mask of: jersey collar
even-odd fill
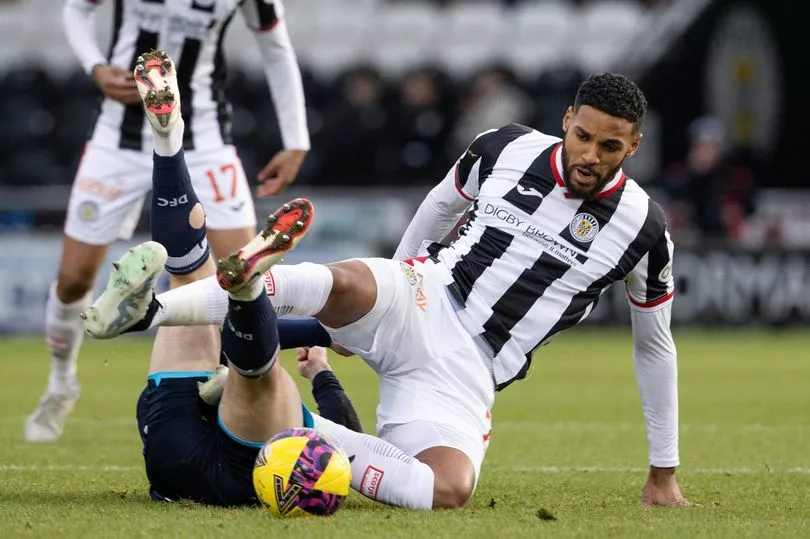
[[[562,155],[562,141],[555,146],[550,158],[552,171],[556,182],[566,198],[570,199],[574,196],[568,192],[562,177],[563,172]],[[610,196],[624,184],[626,177],[622,170],[623,169],[619,169],[612,179],[605,186],[596,197],[598,199],[603,199]]]

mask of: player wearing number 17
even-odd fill
[[[63,14],[65,34],[85,71],[105,96],[78,167],[68,207],[60,265],[46,305],[45,336],[51,357],[51,372],[41,401],[26,423],[25,433],[27,441],[54,441],[60,438],[66,420],[78,397],[77,358],[85,330],[78,315],[89,305],[90,294],[109,245],[119,238],[128,239],[140,217],[143,201],[152,185],[152,132],[147,124],[132,71],[139,56],[150,49],[164,48],[177,62],[184,128],[179,130],[193,186],[206,212],[208,235],[198,247],[223,256],[240,248],[255,235],[256,217],[248,181],[230,135],[230,107],[224,96],[225,69],[222,40],[238,7],[255,34],[264,62],[284,146],[259,174],[261,196],[275,195],[294,179],[310,145],[305,116],[304,95],[297,61],[283,18],[284,11],[280,0],[114,0],[114,40],[108,54],[103,54],[95,37],[94,17],[101,0],[65,0]],[[183,200],[155,200],[155,205],[181,205]],[[183,260],[173,261],[180,268]]]

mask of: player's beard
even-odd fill
[[[603,175],[598,175],[592,167],[570,163],[564,142],[562,148],[563,181],[570,195],[575,198],[589,200],[594,199],[613,178],[621,167],[624,159],[621,160],[618,165]],[[574,184],[570,179],[575,167],[583,168],[587,170],[597,178],[590,186],[584,187]]]

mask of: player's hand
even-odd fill
[[[646,506],[687,506],[691,503],[682,496],[680,489],[675,478],[675,468],[659,468],[651,466],[649,472],[647,481],[642,491],[642,504]]]
[[[276,195],[282,192],[288,185],[294,181],[305,157],[308,151],[304,150],[290,150],[279,151],[258,174],[258,179],[260,184],[257,190],[257,195],[261,197],[267,197]]]
[[[320,372],[332,370],[327,360],[326,348],[315,346],[317,347],[305,347],[297,349],[298,371],[300,375],[312,381]]]
[[[110,65],[98,65],[93,68],[91,76],[94,83],[102,92],[107,97],[124,104],[132,104],[140,102],[140,96],[132,73],[119,67]]]

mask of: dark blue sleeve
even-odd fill
[[[290,319],[278,318],[278,328],[280,348],[283,350],[301,347],[319,346],[326,347],[330,347],[332,340],[328,333],[322,325],[314,318]]]
[[[356,432],[363,432],[362,426],[351,402],[334,373],[330,371],[322,371],[316,375],[312,382],[312,392],[315,399],[321,416]]]

